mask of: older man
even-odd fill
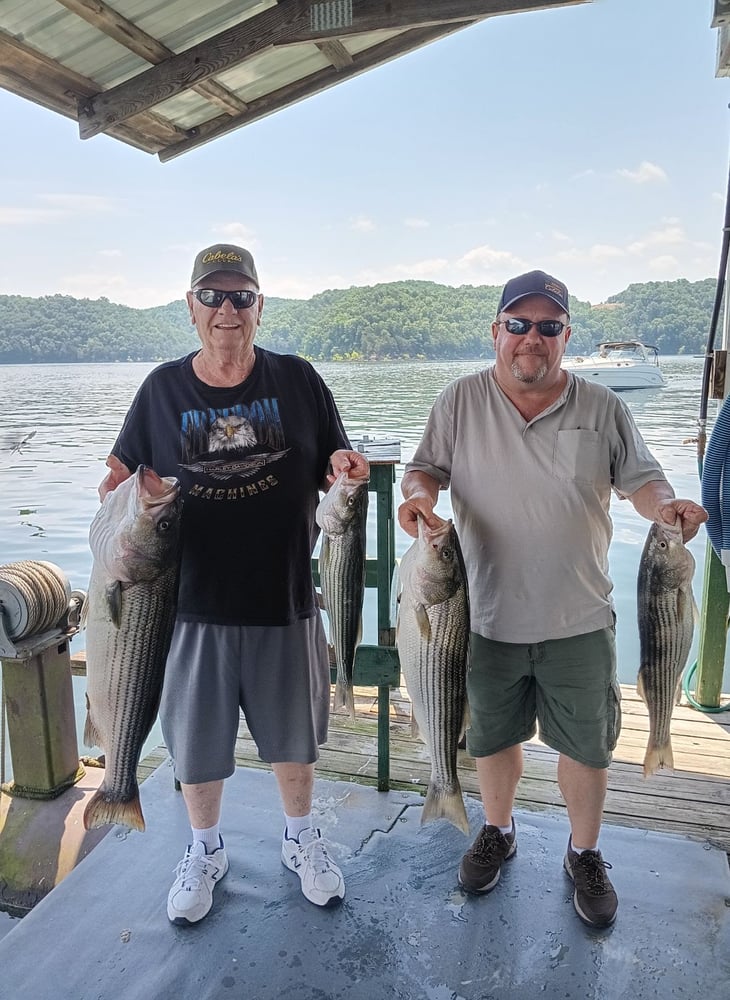
[[[466,891],[485,894],[497,885],[502,864],[515,855],[517,843],[512,808],[523,765],[521,743],[535,735],[537,722],[542,740],[559,752],[558,779],[572,829],[563,867],[574,883],[574,906],[585,923],[605,927],[614,921],[618,903],[598,843],[610,760],[620,729],[620,695],[616,679],[614,613],[607,565],[611,530],[609,507],[612,488],[648,520],[680,521],[685,540],[693,537],[708,514],[692,501],[678,499],[644,443],[625,404],[613,392],[561,370],[561,361],[571,332],[568,290],[562,282],[538,269],[511,279],[504,287],[491,330],[497,359],[491,368],[452,382],[435,402],[421,442],[403,477],[399,522],[406,532],[415,537],[419,515],[430,525],[439,522],[433,512],[439,490],[449,488],[468,575],[472,621],[467,750],[475,757],[486,823],[459,866],[459,881]]]
[[[317,536],[314,514],[320,494],[344,470],[355,478],[368,476],[368,460],[351,449],[331,393],[312,366],[298,357],[278,355],[253,345],[265,303],[253,258],[245,248],[215,244],[196,256],[186,303],[201,343],[200,350],[156,368],[142,383],[107,462],[111,470],[99,489],[102,497],[143,464],[181,480],[183,497],[182,562],[176,625],[167,664],[160,713],[164,737],[173,759],[192,829],[191,841],[179,865],[167,902],[168,918],[175,924],[194,924],[210,911],[215,886],[229,868],[220,826],[223,780],[232,774],[240,708],[243,712],[262,759],[271,763],[285,811],[282,862],[299,876],[305,897],[320,906],[338,902],[345,896],[342,873],[330,857],[312,817],[314,763],[327,736],[330,680],[326,642],[313,588],[310,559]]]

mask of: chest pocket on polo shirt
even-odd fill
[[[553,461],[553,475],[560,480],[593,484],[597,481],[599,474],[600,446],[600,432],[588,429],[566,429],[557,431]]]

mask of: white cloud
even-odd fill
[[[115,199],[95,195],[59,194],[48,193],[36,195],[36,201],[41,203],[41,207],[31,206],[0,206],[0,225],[35,225],[65,221],[71,216],[90,215],[115,211]]]
[[[66,217],[67,213],[52,209],[44,209],[25,207],[0,206],[0,225],[30,225],[50,223],[59,221]]]
[[[632,170],[625,168],[621,168],[616,171],[618,175],[634,183],[640,184],[658,181],[666,181],[668,178],[666,172],[659,166],[648,161],[642,161],[637,170]]]
[[[68,193],[49,193],[38,195],[38,199],[67,214],[75,213],[102,213],[116,210],[115,199],[105,196],[99,195]]]
[[[651,259],[647,263],[649,268],[652,272],[660,277],[667,278],[671,276],[679,276],[681,272],[680,264],[676,257],[668,254],[664,254]]]
[[[689,242],[683,228],[674,220],[668,220],[666,225],[662,228],[649,231],[643,239],[636,240],[627,246],[628,253],[635,255],[641,255],[651,248],[669,246],[678,246]]]
[[[349,221],[350,228],[355,231],[362,232],[373,232],[376,228],[374,221],[370,218],[363,215],[351,218]]]
[[[121,249],[103,249],[98,251],[100,256],[107,257],[120,257],[123,255]]]
[[[442,276],[449,266],[449,261],[445,258],[431,258],[407,264],[394,265],[393,272],[402,278],[413,278],[435,280],[438,276]]]
[[[562,232],[554,229],[551,233],[552,238],[558,242],[570,242],[570,237],[566,234]]]
[[[213,229],[217,239],[240,246],[249,247],[256,245],[256,237],[254,232],[244,224],[236,222],[216,224]]]
[[[522,259],[508,251],[496,250],[486,244],[469,250],[456,261],[456,265],[459,269],[487,272],[497,269],[501,274],[507,272],[511,273],[524,266]]]
[[[622,257],[626,257],[626,250],[617,246],[606,244],[595,244],[589,249],[588,254],[591,259],[598,261]]]
[[[126,275],[118,273],[114,274],[88,271],[69,274],[61,277],[58,283],[59,293],[81,298],[97,299],[104,296],[113,302],[130,305],[136,308],[146,308],[182,299],[184,295],[179,282],[175,286],[153,285],[133,281]]]
[[[404,219],[404,224],[407,228],[416,229],[422,229],[427,228],[431,225],[428,221],[422,218],[411,217]]]

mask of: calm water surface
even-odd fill
[[[152,364],[117,364],[113,365],[1,366],[0,374],[0,564],[23,559],[49,560],[64,569],[73,588],[86,590],[91,566],[87,531],[98,505],[97,487],[106,472],[104,463],[134,393]],[[332,389],[351,439],[366,434],[400,437],[403,463],[413,455],[433,400],[445,385],[458,376],[480,370],[481,362],[325,364],[316,366]],[[686,441],[695,437],[703,359],[666,358],[662,363],[668,386],[662,389],[633,391],[623,394],[650,448],[660,460],[678,495],[700,499],[695,445]],[[636,620],[636,578],[641,550],[648,527],[627,502],[614,499],[612,509],[615,531],[610,557],[618,618],[617,631],[620,681],[635,682],[639,648]],[[698,564],[694,591],[700,603],[706,542],[704,530],[690,545]],[[375,642],[375,592],[367,592],[364,642]],[[78,735],[83,734],[84,679],[74,679]],[[397,528],[397,553],[401,556],[411,541]],[[371,509],[369,532],[371,555],[375,550],[375,517]],[[442,494],[437,510],[445,517],[451,513],[448,497]],[[399,495],[403,464],[396,467],[396,499]],[[84,649],[83,632],[73,640],[72,650]],[[147,745],[160,742],[156,726]],[[36,432],[19,450],[15,446],[32,432]],[[710,418],[715,416],[718,404],[710,402]],[[723,690],[730,690],[727,667]]]

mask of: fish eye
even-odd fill
[[[159,521],[157,526],[159,531],[164,533],[168,531],[170,527],[170,521],[165,519]]]
[[[442,556],[444,560],[450,560],[453,556],[453,550],[447,546],[442,549]]]

